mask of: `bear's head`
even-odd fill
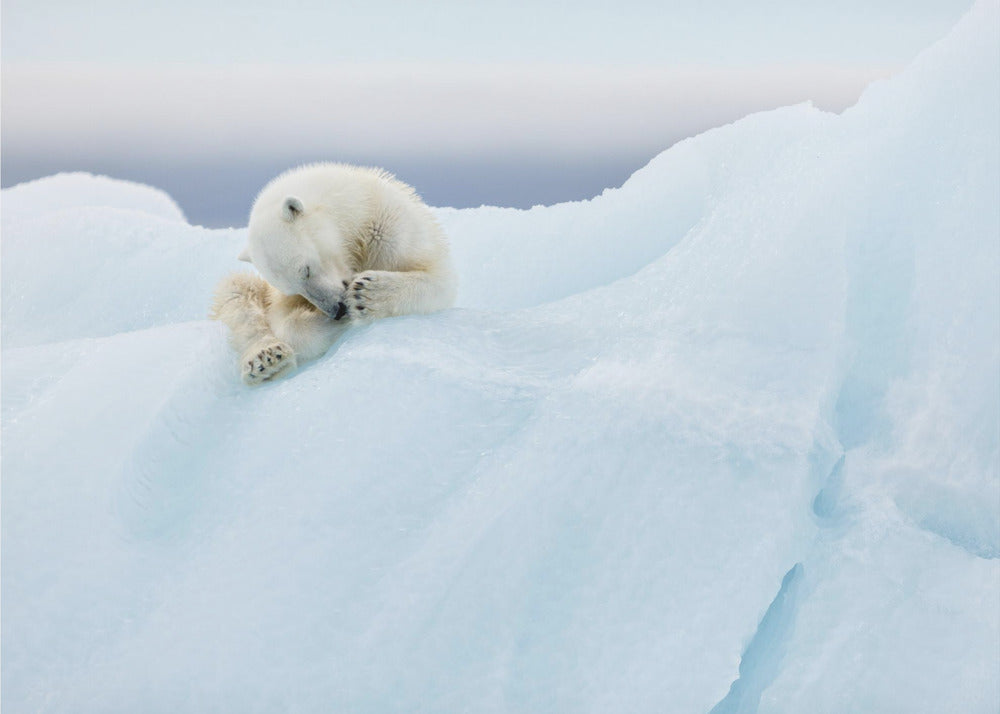
[[[253,264],[267,281],[280,291],[288,295],[300,295],[326,314],[337,319],[343,316],[345,308],[342,299],[350,274],[345,246],[337,227],[319,210],[310,211],[298,197],[288,196],[277,206],[268,201],[258,201],[252,209],[248,229],[248,242],[239,259]]]

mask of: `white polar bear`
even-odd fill
[[[382,170],[326,163],[290,170],[271,181],[258,195],[250,214],[247,246],[239,258],[252,263],[265,279],[246,273],[231,274],[217,288],[211,316],[229,326],[231,343],[241,355],[242,377],[250,385],[285,375],[301,363],[322,356],[350,323],[412,313],[429,313],[453,305],[457,283],[450,256],[448,241],[433,215],[412,188]]]

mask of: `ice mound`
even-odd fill
[[[204,229],[187,225],[176,203],[161,191],[136,184],[83,174],[62,174],[2,191],[3,279],[3,341],[4,349],[84,337],[103,337],[147,327],[203,318],[207,312],[205,297],[218,279],[219,267],[229,261],[242,238],[240,231]]]
[[[77,172],[60,174],[21,184],[4,191],[3,198],[4,219],[8,224],[67,209],[92,207],[111,208],[140,212],[175,222],[185,222],[184,214],[174,200],[161,190],[135,183]]]
[[[133,185],[44,182],[3,192],[3,707],[12,712],[387,712],[995,712],[1000,696],[1000,214],[998,3],[982,2],[943,40],[840,117],[802,106],[756,115],[674,146],[618,188],[587,202],[532,209],[440,210],[463,277],[459,308],[435,315],[394,319],[351,332],[329,355],[287,380],[253,390],[242,387],[221,326],[203,320],[214,281],[233,268],[244,232],[191,228]]]

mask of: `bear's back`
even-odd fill
[[[413,188],[397,179],[390,173],[381,169],[334,163],[315,163],[289,170],[269,182],[261,191],[251,208],[251,222],[255,214],[261,218],[278,216],[287,197],[294,196],[301,200],[307,210],[319,209],[337,217],[338,223],[355,224],[362,223],[374,213],[399,214],[415,210],[420,213],[429,212]]]

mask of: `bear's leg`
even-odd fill
[[[303,297],[279,295],[273,302],[268,312],[268,319],[275,335],[281,340],[290,345],[301,362],[317,359],[327,352],[340,336],[349,326],[349,320],[337,321],[319,310]]]
[[[403,272],[371,270],[362,272],[355,275],[346,292],[345,302],[348,316],[353,319],[372,319],[414,313],[429,313],[449,307],[453,304],[455,293],[455,280],[450,272],[409,271]]]
[[[269,312],[280,293],[259,277],[245,273],[235,273],[222,280],[216,291],[211,317],[225,323],[230,328],[230,341],[235,350],[241,355],[242,377],[247,384],[255,384],[285,374],[297,366],[296,354],[289,345],[276,337],[267,318]]]

